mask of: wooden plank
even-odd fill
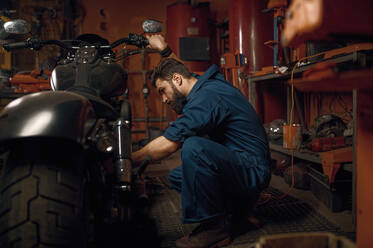
[[[307,152],[295,150],[294,155],[295,157],[315,163],[321,164],[321,159],[318,155],[317,153]],[[270,143],[270,149],[276,151],[289,155],[292,155],[292,150],[286,149],[284,148],[280,145]]]
[[[293,81],[294,86],[298,91],[307,92],[341,92],[352,91],[353,89],[366,90],[373,90],[373,70],[355,70],[338,74],[334,77],[329,78],[313,79],[297,79]],[[287,84],[291,85],[290,80]]]

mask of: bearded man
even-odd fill
[[[154,162],[167,157],[181,148],[182,165],[171,171],[168,178],[174,189],[181,193],[182,205],[182,223],[201,223],[192,233],[176,241],[176,246],[193,248],[218,247],[226,245],[231,241],[231,220],[247,218],[261,191],[268,186],[271,177],[269,148],[265,130],[254,109],[241,92],[224,79],[217,66],[213,65],[201,76],[193,73],[183,64],[169,48],[161,35],[152,35],[147,37],[151,48],[159,50],[163,57],[170,57],[162,60],[154,70],[152,76],[152,81],[164,103],[169,104],[179,116],[165,131],[163,135],[153,140],[144,147],[132,154],[133,163],[140,163],[149,154]]]

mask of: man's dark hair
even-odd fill
[[[165,80],[171,82],[172,77],[174,73],[178,73],[184,77],[188,79],[190,79],[193,75],[185,65],[177,60],[172,58],[169,58],[162,60],[159,64],[153,71],[152,75],[151,76],[151,80],[154,87],[156,87],[156,83],[155,85],[157,79]]]

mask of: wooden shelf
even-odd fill
[[[301,151],[296,150],[294,154],[295,157],[299,159],[307,161],[318,164],[322,164],[322,161],[318,153],[307,150],[299,150]],[[281,145],[274,144],[270,143],[270,150],[276,151],[281,153],[286,154],[291,156],[292,152],[291,150],[283,148]],[[351,163],[342,163],[341,166],[342,164],[341,170],[348,171],[352,173],[353,171],[353,164]]]
[[[318,154],[310,151],[302,151],[295,150],[294,155],[296,157],[300,159],[315,163],[321,164],[321,159]],[[292,154],[292,151],[284,148],[280,145],[270,143],[270,148],[271,150],[290,155]]]
[[[293,81],[294,86],[298,91],[307,92],[341,92],[352,91],[353,89],[366,90],[373,90],[373,70],[354,70],[352,71],[344,72],[336,75],[335,77],[320,79],[297,79]],[[291,85],[290,80],[287,84]]]
[[[356,51],[351,53],[347,54],[338,55],[331,58],[325,59],[321,59],[316,62],[312,63],[308,63],[297,67],[294,71],[294,77],[298,77],[302,74],[301,73],[309,69],[315,65],[318,62],[332,61],[338,64],[344,63],[349,62],[347,63],[355,62],[359,59],[359,54],[364,54],[364,51]],[[291,72],[295,63],[288,65],[288,69],[286,73],[280,74],[272,72],[264,75],[248,77],[251,82],[260,83],[261,81],[272,80],[285,80],[290,79],[291,75]],[[324,57],[326,55],[321,53],[320,57]]]

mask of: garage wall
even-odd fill
[[[147,0],[127,1],[120,1],[110,0],[102,1],[82,0],[81,3],[85,13],[85,17],[82,21],[79,33],[95,33],[100,35],[112,42],[120,38],[126,37],[130,33],[142,33],[141,23],[146,19],[155,19],[161,21],[164,25],[163,35],[166,36],[166,22],[167,6],[179,1],[171,0],[159,0],[155,1]],[[128,84],[129,94],[129,99],[132,104],[133,119],[145,118],[145,106],[144,97],[142,91],[143,87],[142,64],[142,55],[135,55],[126,59],[122,62],[129,74]],[[148,117],[161,119],[161,117],[166,118],[168,110],[166,105],[162,104],[159,96],[148,79],[146,83],[150,92],[147,97],[148,111]],[[218,22],[227,17],[229,0],[212,0],[210,3],[211,12]],[[161,58],[158,54],[147,54],[145,57],[145,69],[149,70],[155,67]],[[145,130],[145,122],[135,122],[133,129],[135,132]],[[165,129],[168,123],[164,122],[150,122],[149,125],[158,128]],[[146,138],[146,133],[134,133],[133,138],[134,141],[140,140]],[[168,113],[173,117],[172,111]]]

